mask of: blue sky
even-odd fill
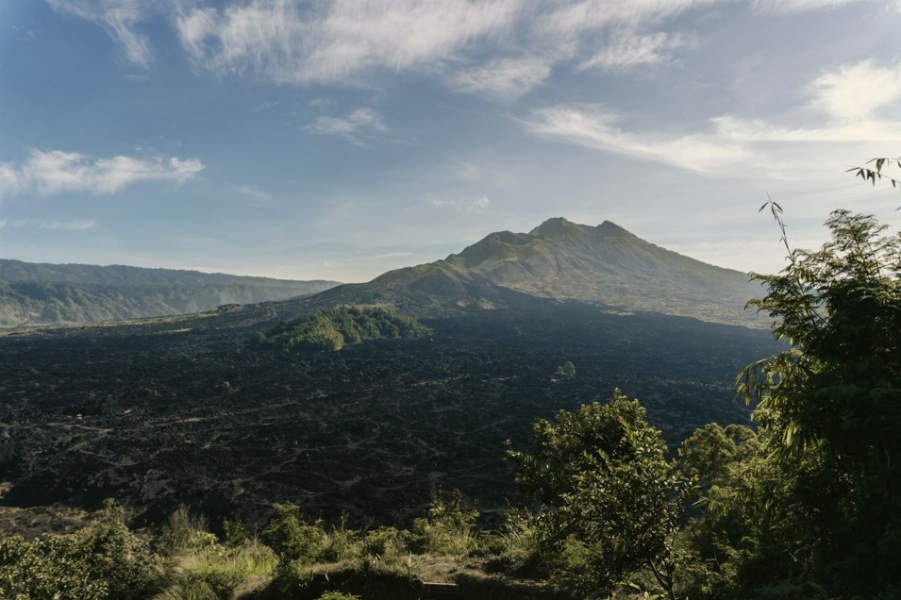
[[[776,272],[785,264],[772,218],[756,213],[768,193],[785,209],[791,244],[810,248],[825,241],[823,222],[835,207],[871,213],[898,230],[901,195],[886,184],[871,188],[844,171],[873,157],[901,155],[901,2],[834,2],[822,0],[443,1],[385,0],[290,1],[286,0],[5,0],[0,3],[0,257],[40,262],[70,262],[184,268],[298,279],[368,280],[387,270],[442,258],[496,230],[527,231],[555,215],[593,225],[609,219],[653,243],[711,263],[746,271]]]

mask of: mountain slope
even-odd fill
[[[104,266],[72,263],[68,264],[33,263],[10,259],[0,259],[0,281],[47,281],[86,284],[92,283],[114,285],[225,285],[237,283],[248,285],[274,285],[278,286],[293,285],[315,285],[335,286],[340,282],[318,280],[308,281],[285,280],[263,277],[240,276],[221,273],[207,273],[191,270],[147,268],[118,265]]]
[[[694,317],[708,321],[766,327],[766,322],[755,314],[743,310],[745,302],[761,293],[760,285],[748,282],[747,274],[710,265],[650,244],[609,221],[595,227],[576,224],[560,217],[547,221],[528,233],[497,232],[443,260],[388,272],[368,283],[340,286],[303,301],[313,307],[345,303],[390,305],[415,316],[443,316],[476,309],[488,309],[526,304],[536,297],[599,303],[621,311],[651,311]]]
[[[34,264],[11,260],[0,260],[0,327],[13,327],[91,322],[186,314],[207,311],[225,304],[248,304],[280,300],[315,293],[335,286],[339,282],[323,281],[296,281],[173,270],[116,266]]]

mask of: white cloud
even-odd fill
[[[258,111],[268,110],[275,107],[280,104],[279,100],[274,102],[267,102],[260,105],[255,108],[255,111],[260,112]]]
[[[901,63],[888,68],[874,67],[872,60],[866,60],[854,65],[843,66],[836,72],[824,74],[813,82],[812,87],[814,98],[811,105],[822,110],[832,118],[845,121],[859,121],[872,118],[878,109],[897,103],[901,100]]]
[[[746,151],[737,143],[725,142],[710,135],[695,134],[680,136],[667,136],[656,133],[628,133],[614,125],[620,118],[600,105],[568,105],[532,110],[532,120],[522,121],[527,130],[537,136],[595,149],[614,152],[642,159],[665,163],[696,171],[708,171],[725,164],[733,163],[746,157]]]
[[[65,192],[78,192],[85,191],[97,194],[114,194],[131,183],[154,180],[183,183],[205,167],[198,159],[181,160],[177,158],[145,160],[120,155],[110,159],[92,159],[82,154],[57,151],[43,152],[33,148],[30,158],[20,165],[9,163],[0,163],[0,193],[7,196],[25,193],[47,196]]]
[[[591,68],[597,68],[603,70],[628,70],[641,65],[651,65],[666,64],[670,62],[672,51],[678,48],[693,45],[683,34],[662,32],[649,35],[638,35],[630,31],[618,31],[612,36],[608,45],[592,57],[579,65],[577,70],[581,71]]]
[[[195,72],[250,77],[279,84],[317,84],[372,85],[380,74],[415,69],[442,78],[445,84],[461,92],[483,94],[503,100],[515,99],[544,82],[556,65],[576,57],[578,68],[625,69],[640,65],[667,63],[673,50],[687,43],[678,33],[644,33],[658,29],[663,21],[698,8],[718,4],[742,5],[758,13],[787,14],[829,8],[859,0],[567,0],[305,0],[227,0],[219,7],[204,6],[196,0],[48,0],[55,10],[80,16],[103,26],[122,50],[128,62],[148,70],[154,61],[148,38],[135,29],[140,22],[154,15],[168,16]],[[325,108],[316,99],[310,105]],[[610,42],[603,46],[607,29]]]
[[[176,26],[183,46],[195,68],[221,75],[250,72],[278,83],[346,82],[371,68],[398,70],[452,58],[472,40],[488,35],[499,35],[509,24],[521,0],[495,0],[490,2],[472,3],[465,0],[444,0],[440,2],[426,2],[419,0],[340,0],[302,4],[285,0],[253,0],[243,5],[233,4],[220,11],[214,8],[195,8],[176,16]]]
[[[481,93],[503,99],[516,99],[542,83],[550,75],[551,67],[549,61],[543,58],[530,57],[518,59],[501,58],[473,68],[459,72],[451,76],[448,83],[453,91],[472,93]]]
[[[843,66],[814,80],[808,87],[809,101],[801,111],[820,119],[817,125],[795,128],[786,128],[760,120],[745,120],[728,115],[713,119],[720,138],[748,142],[765,141],[800,142],[880,142],[897,143],[901,138],[901,119],[898,115],[901,108],[901,64],[888,67],[876,67],[870,59],[855,64]]]
[[[7,223],[7,219],[0,219],[0,229],[4,228],[5,227]]]
[[[490,200],[484,196],[480,196],[468,198],[462,198],[447,200],[441,200],[430,194],[426,194],[424,200],[431,205],[438,207],[450,207],[456,212],[462,213],[466,215],[478,214],[484,212],[489,208]]]
[[[156,0],[47,0],[51,7],[58,12],[69,13],[101,25],[118,44],[124,53],[127,61],[145,70],[153,66],[153,55],[147,37],[135,30],[135,24],[162,10],[166,3]]]
[[[322,135],[335,135],[340,136],[357,145],[363,145],[356,135],[364,131],[371,131],[386,132],[387,128],[374,110],[367,108],[360,108],[342,118],[334,117],[320,117],[310,124],[304,127],[305,130]]]
[[[877,67],[870,61],[863,61],[820,76],[807,87],[810,99],[799,111],[817,122],[805,127],[787,128],[766,120],[748,119],[725,115],[710,119],[710,132],[680,135],[658,132],[628,132],[617,126],[623,119],[599,105],[565,105],[533,110],[530,119],[521,121],[527,131],[537,136],[595,149],[608,151],[697,171],[708,172],[741,163],[744,171],[756,167],[771,168],[775,162],[768,155],[775,143],[799,142],[816,143],[880,142],[890,153],[901,137],[901,120],[898,116],[901,105],[901,66]]]
[[[833,8],[861,0],[753,0],[752,7],[758,12],[766,14],[795,14],[808,11]]]
[[[54,229],[77,230],[84,230],[92,227],[97,223],[93,220],[72,220],[61,222],[59,221],[42,224],[39,229]]]

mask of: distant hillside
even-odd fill
[[[8,259],[0,259],[0,281],[47,281],[85,284],[89,283],[115,285],[225,285],[237,283],[256,286],[267,285],[283,286],[287,285],[318,286],[317,292],[339,284],[339,282],[319,280],[306,281],[288,280],[260,277],[239,276],[220,273],[204,273],[200,271],[136,267],[120,265],[105,266],[81,264],[64,264],[32,263]]]
[[[762,294],[760,285],[748,282],[747,274],[710,265],[651,244],[609,221],[595,227],[577,224],[554,217],[528,233],[497,232],[443,260],[388,272],[368,283],[343,285],[302,301],[312,308],[340,304],[369,304],[391,306],[405,313],[423,317],[447,316],[473,310],[520,306],[537,297],[575,300],[606,305],[619,311],[650,311],[694,317],[708,321],[757,327],[768,327],[768,321],[743,308],[747,301]]]
[[[92,322],[185,314],[207,311],[225,304],[247,304],[278,300],[317,293],[339,284],[331,281],[297,281],[162,269],[148,269],[124,266],[64,265],[39,264],[0,259],[0,327],[13,327]]]

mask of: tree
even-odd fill
[[[616,390],[610,404],[584,406],[575,414],[563,411],[556,416],[556,425],[540,418],[532,426],[533,455],[508,450],[508,457],[515,465],[517,487],[524,495],[545,505],[537,520],[544,534],[543,545],[551,550],[571,539],[586,545],[591,556],[591,584],[607,591],[631,571],[647,567],[673,600],[676,567],[680,557],[673,540],[692,485],[683,475],[677,461],[667,462],[664,457],[666,448],[658,430],[649,426],[645,420],[645,409]]]
[[[901,283],[901,236],[882,237],[887,226],[880,226],[874,217],[837,210],[826,221],[833,238],[818,251],[789,250],[790,265],[776,276],[753,275],[753,279],[767,283],[768,295],[748,303],[772,315],[774,336],[794,344],[779,355],[750,364],[738,377],[738,391],[748,403],[758,401],[753,416],[760,424],[763,454],[748,467],[747,482],[768,481],[782,488],[749,484],[738,496],[748,510],[774,522],[792,523],[795,533],[785,542],[803,546],[820,571],[845,582],[896,582],[901,551]],[[765,472],[782,474],[779,480],[763,476]],[[775,204],[774,213],[781,226],[781,218]]]
[[[566,361],[563,365],[558,368],[555,374],[559,376],[563,379],[570,379],[574,377],[576,373],[575,367],[572,362]]]

